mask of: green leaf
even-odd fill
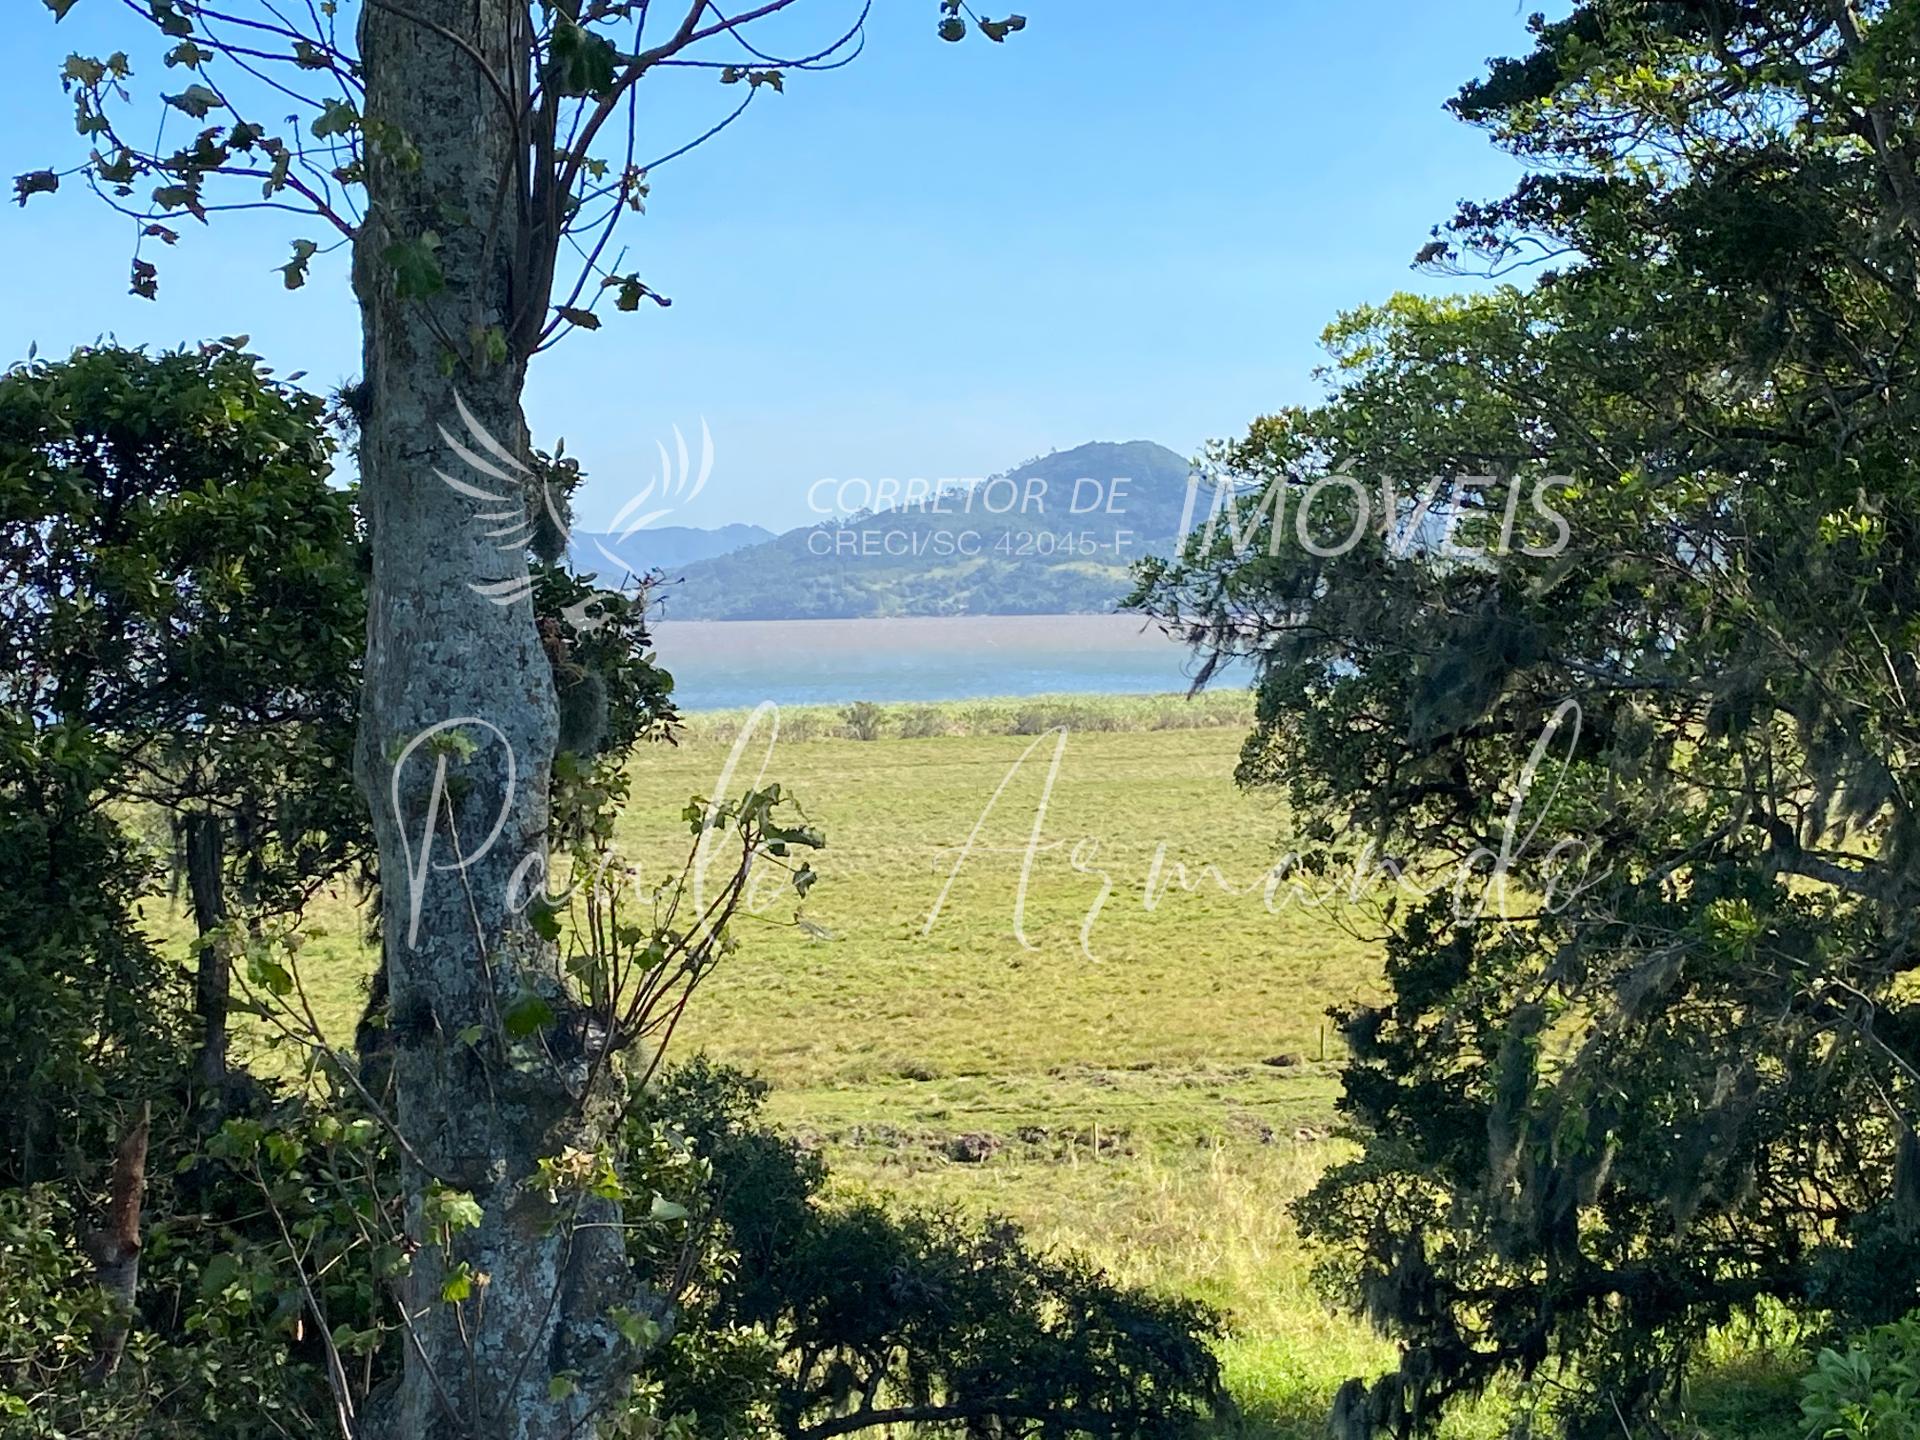
[[[605,37],[589,31],[564,15],[557,23],[550,42],[548,61],[545,72],[548,85],[561,95],[603,97],[614,89],[618,53],[613,44]]]
[[[56,21],[63,20],[78,0],[43,0],[49,10],[53,12]]]
[[[436,232],[428,231],[411,240],[395,241],[384,250],[384,258],[394,274],[395,292],[400,298],[425,298],[439,293],[444,287],[445,281],[436,254],[441,242]]]
[[[591,311],[576,307],[561,306],[556,308],[558,315],[563,319],[580,328],[588,330],[597,330],[601,323],[598,316]]]
[[[662,308],[670,306],[671,300],[655,291],[642,282],[636,274],[607,276],[602,282],[602,289],[617,287],[618,292],[615,298],[615,308],[623,312],[633,312],[637,310],[642,299],[649,299]]]
[[[251,979],[254,983],[276,997],[284,997],[294,990],[293,976],[286,967],[268,955],[255,955],[250,958]]]
[[[348,134],[361,123],[359,113],[351,103],[335,98],[329,98],[323,103],[320,115],[311,122],[311,131],[314,136],[321,139]]]
[[[154,21],[165,35],[178,38],[192,35],[192,21],[181,12],[174,0],[147,0]]]
[[[622,1307],[614,1307],[608,1311],[608,1317],[624,1340],[637,1348],[649,1348],[660,1336],[659,1322]]]
[[[378,1349],[381,1338],[381,1331],[377,1326],[364,1329],[356,1329],[344,1322],[334,1327],[331,1337],[336,1348],[346,1354],[364,1355],[373,1353]]]
[[[273,157],[268,176],[262,186],[262,198],[270,198],[287,183],[292,157],[292,151],[279,141],[270,141],[265,144],[269,154]]]
[[[477,1228],[483,1220],[482,1208],[470,1193],[434,1185],[423,1199],[423,1215],[428,1225],[435,1227],[444,1226],[455,1232]]]
[[[572,1375],[566,1371],[555,1374],[550,1378],[548,1388],[549,1399],[555,1401],[565,1400],[577,1392],[577,1385]]]
[[[154,203],[163,209],[184,209],[204,221],[206,214],[201,203],[197,186],[190,184],[176,184],[155,187],[152,196]]]
[[[463,1263],[448,1275],[441,1288],[441,1299],[448,1303],[458,1303],[470,1299],[473,1289],[472,1271]]]
[[[202,1296],[215,1296],[240,1277],[241,1269],[239,1262],[232,1253],[222,1252],[214,1255],[202,1270],[199,1279],[199,1289]]]
[[[303,286],[307,279],[309,262],[318,249],[316,242],[304,239],[296,239],[293,243],[293,259],[279,269],[283,275],[286,290],[294,290]]]
[[[552,1023],[556,1017],[548,1000],[536,994],[529,993],[520,998],[504,1015],[503,1022],[508,1034],[515,1038],[523,1038]]]
[[[107,75],[107,66],[99,60],[77,54],[68,55],[61,72],[63,81],[86,86],[96,85]]]
[[[561,934],[561,926],[558,913],[554,908],[541,901],[537,900],[527,911],[530,928],[542,939],[549,942],[557,942]]]
[[[657,1221],[668,1222],[686,1220],[690,1212],[685,1206],[656,1193],[653,1198],[650,1209],[650,1217]]]

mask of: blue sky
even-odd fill
[[[1457,198],[1503,191],[1516,167],[1440,106],[1490,56],[1525,49],[1524,11],[1509,0],[1343,0],[1343,4],[1024,0],[1030,25],[1005,45],[940,43],[934,0],[878,0],[865,55],[839,72],[795,76],[712,143],[655,172],[648,212],[625,231],[629,264],[675,302],[576,336],[535,361],[527,411],[542,445],[563,437],[593,476],[579,508],[584,525],[604,524],[657,465],[655,441],[710,426],[716,463],[705,493],[675,521],[805,524],[807,487],[821,477],[973,478],[1084,440],[1152,438],[1187,453],[1265,410],[1314,396],[1319,331],[1341,308],[1441,282],[1408,271],[1409,258]],[[75,186],[0,217],[0,263],[9,281],[0,319],[0,360],[64,350],[104,334],[159,346],[244,331],[277,368],[329,386],[358,373],[358,324],[342,260],[317,262],[308,288],[288,294],[275,273],[293,236],[319,233],[293,216],[216,217],[166,253],[157,304],[124,294],[132,225]],[[8,0],[0,36],[0,146],[7,175],[78,158],[56,72],[67,52],[129,46],[117,2],[82,0],[61,26],[33,0]],[[732,95],[706,75],[674,75],[657,87],[643,112],[643,150],[662,154],[721,115]],[[813,34],[850,11],[840,0],[806,0]],[[147,98],[163,83],[157,73],[134,78]]]

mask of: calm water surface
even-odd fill
[[[683,711],[743,707],[769,700],[782,704],[927,701],[1072,692],[1127,694],[1186,691],[1196,664],[1189,650],[1132,616],[1083,615],[772,621],[660,621],[654,635],[661,660],[675,677],[675,695]],[[1235,684],[1235,677],[1223,674],[1214,684]]]

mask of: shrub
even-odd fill
[[[842,714],[843,726],[846,734],[852,739],[871,742],[881,738],[884,721],[884,712],[878,705],[868,701],[859,701],[848,707]]]
[[[948,734],[950,729],[947,716],[939,709],[930,705],[921,705],[909,710],[901,720],[899,732],[902,738],[914,739],[933,738]]]
[[[1043,733],[1057,723],[1049,707],[1030,705],[1022,708],[1016,713],[1009,728],[1009,733],[1018,736],[1034,736]]]
[[[1920,1440],[1920,1311],[1900,1321],[1869,1330],[1850,1343],[1844,1353],[1830,1349],[1822,1350],[1811,1373],[1804,1378],[1801,1408],[1813,1440]]]
[[[163,1181],[150,1197],[160,1212],[146,1226],[140,1293],[123,1359],[109,1376],[97,1369],[102,1335],[116,1323],[84,1244],[85,1219],[57,1185],[0,1190],[0,1434],[24,1440],[249,1440],[272,1434],[326,1434],[331,1428],[331,1409],[310,1325],[304,1329],[298,1284],[271,1241],[249,1239],[245,1231],[266,1229],[244,1191],[216,1175],[197,1198],[223,1211],[246,1206],[253,1217],[236,1229],[175,1210]],[[344,1297],[338,1282],[325,1291],[336,1302]]]
[[[819,738],[824,728],[820,712],[805,707],[782,711],[779,717],[779,738],[785,742],[803,743]]]
[[[110,1096],[149,1096],[167,1089],[185,1072],[187,994],[179,973],[140,932],[133,907],[154,878],[154,868],[93,800],[111,768],[90,736],[78,728],[52,727],[42,732],[12,709],[0,711],[0,1115],[0,1187],[57,1179],[71,1155],[107,1155],[117,1119]]]
[[[826,1170],[817,1156],[758,1123],[766,1085],[737,1071],[696,1059],[670,1073],[637,1124],[655,1139],[634,1149],[658,1157],[661,1133],[683,1135],[704,1164],[699,1192],[674,1197],[726,1251],[706,1259],[718,1283],[696,1301],[670,1351],[671,1368],[659,1381],[658,1415],[682,1417],[696,1435],[719,1437],[743,1434],[742,1411],[765,1410],[785,1436],[800,1436],[831,1418],[839,1432],[890,1423],[916,1423],[966,1434],[1127,1436],[1166,1440],[1192,1433],[1227,1406],[1210,1342],[1219,1322],[1205,1307],[1119,1287],[1082,1259],[1039,1254],[1005,1221],[974,1222],[939,1212],[894,1213],[871,1201],[823,1201]],[[769,1337],[783,1358],[776,1366],[758,1356],[763,1387],[757,1395],[742,1382],[754,1362],[713,1367],[711,1338],[752,1332]]]

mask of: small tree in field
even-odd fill
[[[529,1186],[547,1158],[611,1145],[608,1059],[640,1037],[597,1025],[555,980],[553,944],[527,894],[545,879],[558,716],[549,647],[534,622],[525,548],[500,544],[475,517],[475,491],[508,497],[492,523],[534,522],[553,507],[530,456],[520,397],[533,356],[572,330],[598,328],[605,313],[665,302],[612,245],[621,218],[641,209],[653,158],[639,148],[639,82],[666,69],[705,69],[740,96],[722,125],[798,73],[839,65],[858,48],[865,11],[852,11],[815,46],[783,57],[766,48],[765,24],[799,0],[769,0],[732,14],[702,0],[657,10],[645,0],[363,0],[362,5],[140,0],[181,88],[160,98],[169,121],[193,128],[185,143],[153,149],[156,113],[133,106],[128,55],[72,56],[64,70],[91,153],[73,169],[32,171],[15,182],[22,201],[79,177],[162,244],[227,205],[293,208],[323,228],[293,240],[286,282],[300,285],[323,243],[349,245],[365,343],[358,460],[372,571],[357,768],[379,846],[396,1117],[421,1228],[430,1184],[474,1197],[478,1217],[452,1252],[423,1244],[413,1283],[405,1377],[389,1411],[357,1424],[399,1436],[573,1437],[637,1357],[609,1312],[639,1307],[610,1201],[589,1202],[563,1225]],[[523,1036],[507,1020],[536,993],[554,1025],[576,1037],[579,1063],[508,1058]],[[976,18],[961,0],[942,0],[940,34],[1002,39],[1025,22]],[[486,1275],[484,1303],[453,1303],[450,1265]],[[151,295],[159,275],[146,257],[134,260],[133,289]],[[46,0],[61,18],[78,0]]]

